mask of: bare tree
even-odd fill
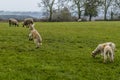
[[[101,0],[101,1],[103,5],[104,16],[104,20],[107,20],[107,14],[109,7],[110,7],[113,0]]]
[[[68,8],[66,7],[65,7],[61,10],[61,14],[60,17],[61,15],[61,20],[64,21],[71,21],[71,19],[72,17],[70,12]]]
[[[69,8],[69,1],[71,0],[56,0],[56,4],[55,4],[57,8],[57,10],[58,12],[62,10],[66,7],[67,8]]]
[[[58,8],[58,12],[59,11],[63,8],[64,8],[65,3],[64,5],[65,0],[57,0],[57,4],[56,4]]]
[[[87,0],[85,3],[85,11],[84,15],[87,16],[89,16],[89,21],[91,21],[92,17],[96,17],[98,14],[98,10],[97,10],[100,3],[99,0]]]
[[[119,15],[120,15],[120,0],[115,0],[115,6]]]
[[[120,0],[113,0],[113,4],[112,5],[111,10],[113,13],[113,17],[115,14],[116,17],[114,18],[118,19],[120,15]]]
[[[115,0],[116,5],[119,7],[120,10],[120,0]]]
[[[72,0],[73,4],[72,7],[76,6],[77,10],[78,18],[79,20],[81,18],[81,14],[83,10],[85,2],[87,1],[85,0]]]
[[[49,21],[52,21],[53,8],[55,1],[56,0],[41,0],[40,4],[39,2],[38,5],[40,7],[44,7],[46,10],[47,11],[49,12]]]
[[[56,0],[54,8],[55,8],[54,12],[53,13],[53,21],[70,21],[71,19],[71,14],[69,6],[69,0]]]

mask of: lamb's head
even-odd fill
[[[91,56],[95,58],[96,54],[94,51],[92,51]]]
[[[101,53],[100,52],[100,50],[98,49],[94,49],[96,50],[92,51],[91,56],[95,58],[97,54]]]
[[[100,44],[92,51],[91,55],[93,55],[91,56],[95,58],[96,55],[101,53],[102,49],[103,51],[103,45],[105,44]]]

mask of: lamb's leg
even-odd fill
[[[114,54],[113,51],[110,55],[110,62],[114,62]]]
[[[104,52],[104,59],[103,63],[106,63],[107,57],[106,52]]]
[[[34,43],[36,44],[36,48],[39,48],[40,44],[37,39],[34,39]]]
[[[32,37],[32,33],[29,33],[29,40],[30,40],[34,39]]]

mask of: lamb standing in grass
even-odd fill
[[[42,38],[40,34],[38,32],[34,27],[34,24],[30,24],[29,26],[30,32],[29,36],[29,40],[33,39],[35,44],[36,44],[36,48],[39,48],[40,45],[41,47],[42,43]]]
[[[115,44],[111,42],[105,42],[107,43],[99,44],[97,47],[93,52],[92,50],[92,56],[94,57],[98,54],[100,54],[104,56],[104,62],[103,60],[104,64],[109,56],[111,62],[114,62],[114,54],[115,48]]]

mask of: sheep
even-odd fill
[[[114,51],[113,51],[111,46],[109,45],[105,45],[104,47],[104,51],[103,55],[104,57],[104,61],[102,62],[106,63],[107,57],[110,57],[110,62],[114,62]]]
[[[23,28],[24,26],[29,27],[29,24],[33,24],[33,19],[31,18],[27,18],[25,19],[24,20],[24,21],[22,25],[23,25]]]
[[[16,19],[12,18],[10,18],[9,21],[9,26],[13,25],[18,26],[19,26],[18,21]]]
[[[107,57],[109,57],[111,62],[114,62],[114,58],[115,44],[112,42],[107,42],[105,43],[99,44],[93,52],[92,50],[92,57],[96,57],[97,54],[99,54],[103,55],[104,59],[104,61],[103,61],[105,64]]]
[[[29,40],[32,40],[33,38],[35,45],[36,43],[36,48],[39,48],[40,45],[41,47],[42,43],[42,38],[40,34],[38,32],[34,27],[34,24],[29,24],[30,33],[29,34]]]
[[[83,19],[78,19],[78,22],[81,22],[82,20]]]

